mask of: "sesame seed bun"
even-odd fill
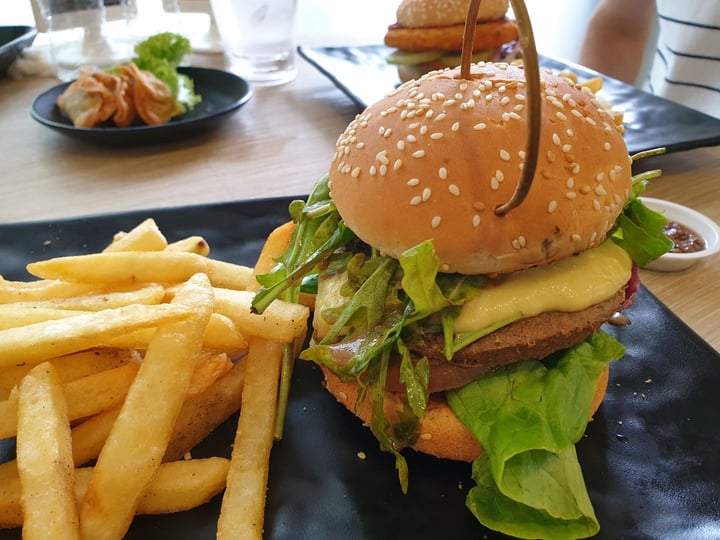
[[[471,462],[482,453],[482,447],[452,411],[444,397],[444,394],[432,394],[425,417],[420,420],[420,435],[412,449],[444,459],[448,459]],[[321,367],[325,377],[325,388],[351,412],[369,425],[372,412],[371,398],[366,394],[363,403],[357,404],[361,386],[353,382],[343,382],[327,368]],[[607,389],[609,370],[608,366],[601,374],[591,406],[590,419],[595,414],[603,400]],[[391,423],[397,420],[397,411],[402,409],[400,395],[386,392],[384,406],[385,414]]]
[[[405,27],[412,27],[416,28],[464,24],[470,0],[403,0],[397,9],[396,15],[398,24]],[[509,7],[509,0],[483,0],[479,7],[477,21],[489,21],[503,18]]]
[[[538,165],[531,190],[523,203],[503,216],[495,215],[494,208],[510,199],[519,179],[526,143],[525,73],[519,65],[481,63],[473,66],[471,80],[461,80],[458,69],[434,72],[404,84],[357,116],[338,139],[329,174],[332,197],[347,226],[368,244],[393,257],[431,238],[443,271],[470,274],[500,274],[549,263],[599,245],[614,224],[632,187],[631,162],[620,130],[613,117],[588,89],[562,76],[542,71],[542,127]]]

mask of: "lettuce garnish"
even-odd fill
[[[597,388],[599,376],[609,362],[620,359],[625,353],[623,346],[612,337],[600,331],[578,346],[556,353],[543,361],[530,360],[498,369],[488,376],[446,393],[451,408],[485,449],[485,453],[473,463],[473,478],[477,484],[467,495],[467,505],[480,521],[491,528],[522,538],[579,538],[593,535],[599,530],[573,446],[583,435],[589,418],[592,400]]]
[[[143,41],[135,45],[134,50],[135,55],[131,60],[140,69],[150,71],[159,79],[167,84],[176,100],[186,110],[191,109],[201,101],[201,97],[195,93],[194,84],[191,78],[177,71],[178,67],[184,58],[192,52],[191,45],[188,39],[180,35],[170,32],[163,32],[149,37]]]

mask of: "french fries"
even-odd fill
[[[289,235],[290,224],[274,234],[255,268],[212,259],[209,244],[199,235],[169,241],[153,219],[147,219],[131,230],[117,233],[101,252],[35,261],[26,266],[34,281],[11,281],[0,277],[0,439],[17,437],[17,457],[0,464],[0,528],[22,527],[26,538],[122,538],[137,514],[180,512],[201,505],[231,485],[218,520],[219,537],[237,530],[261,531],[282,351],[305,335],[309,311],[305,306],[276,301],[260,316],[249,310],[256,286],[255,274],[269,270],[282,239]],[[233,458],[192,459],[191,453],[198,444],[242,407]],[[243,492],[253,499],[237,502]]]

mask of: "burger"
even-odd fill
[[[384,39],[386,45],[395,49],[388,58],[388,62],[396,65],[401,81],[416,79],[426,72],[447,67],[459,66],[469,0],[403,0],[397,10],[395,23],[389,26]],[[494,61],[515,59],[519,56],[517,23],[507,15],[509,7],[509,0],[484,0],[479,7],[473,45],[473,61]]]
[[[404,84],[359,114],[339,137],[328,175],[317,184],[307,200],[292,203],[290,213],[297,225],[291,245],[274,271],[260,278],[264,289],[256,298],[257,310],[288,287],[314,286],[315,299],[312,340],[300,356],[321,366],[326,389],[373,431],[382,448],[394,454],[402,488],[408,488],[408,471],[403,452],[409,448],[441,458],[471,462],[475,487],[468,492],[467,505],[484,525],[517,537],[586,537],[599,530],[573,449],[605,394],[610,363],[624,356],[624,347],[600,327],[630,304],[637,288],[637,267],[667,250],[662,217],[644,207],[637,196],[644,184],[633,176],[621,125],[588,88],[561,74],[541,72],[540,150],[530,191],[519,205],[503,213],[497,209],[512,197],[526,160],[526,76],[523,66],[505,63],[477,63],[465,77],[458,68],[436,71]]]

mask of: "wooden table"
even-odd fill
[[[20,222],[222,201],[304,194],[327,171],[336,138],[358,111],[349,99],[302,59],[298,59],[298,78],[291,84],[269,88],[257,88],[253,99],[215,131],[190,140],[137,148],[98,147],[71,140],[31,120],[28,111],[34,97],[58,82],[52,79],[0,80],[0,150],[2,169],[0,184],[0,222]],[[674,273],[642,272],[644,284],[713,347],[720,350],[720,260],[717,256],[686,271]],[[694,207],[720,223],[720,198],[716,195],[720,176],[720,148],[714,146],[648,159],[642,168],[662,168],[665,174],[645,194]],[[301,13],[306,29],[311,22],[323,31],[305,34],[298,42],[305,44],[348,44],[348,40],[380,42],[384,21],[360,9],[346,18],[316,19]],[[193,65],[224,67],[223,55],[195,55]],[[342,33],[357,18],[364,18],[366,32],[349,35]],[[391,13],[395,10],[375,2],[382,13]]]

